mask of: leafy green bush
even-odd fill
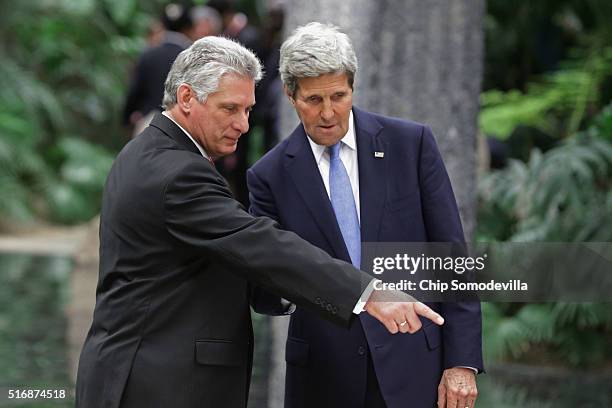
[[[596,118],[588,130],[568,139],[544,153],[534,149],[528,163],[512,159],[505,169],[486,174],[479,182],[479,219],[477,236],[480,241],[549,242],[612,241],[612,144],[610,140],[610,107],[606,107]],[[547,363],[555,365],[580,366],[604,365],[612,359],[612,315],[609,304],[586,303],[522,304],[485,303],[483,307],[485,352],[489,361],[506,360]]]
[[[602,103],[606,103],[605,98],[602,102],[600,90],[604,83],[612,77],[612,47],[604,47],[584,56],[578,55],[564,63],[561,69],[546,75],[541,79],[529,85],[526,93],[516,90],[504,92],[495,89],[482,93],[482,106],[479,120],[481,129],[485,134],[497,137],[503,140],[507,139],[519,125],[534,127],[545,133],[563,137],[575,134],[580,128],[584,120],[589,118],[589,112],[599,111]]]
[[[120,124],[119,116],[131,63],[144,45],[144,35],[148,22],[162,1],[126,0],[106,0],[102,2],[54,0],[48,1],[26,0],[12,3],[0,2],[0,141],[0,221],[19,224],[39,218],[66,223],[85,221],[98,211],[100,194],[113,154],[127,139]]]
[[[595,124],[589,131],[592,136],[602,138],[612,142],[612,103],[605,107],[595,119]]]
[[[71,223],[90,219],[98,212],[101,195],[102,187],[112,164],[112,156],[102,149],[76,138],[64,138],[58,142],[59,152],[65,157],[59,171],[60,181],[46,190],[46,195],[49,205],[50,215],[53,220],[65,223]]]
[[[596,137],[582,135],[544,153],[534,150],[528,163],[511,159],[506,169],[484,175],[479,184],[479,226],[478,235],[480,240],[512,241],[521,242],[554,241],[574,242],[581,241],[612,241],[612,193],[610,189],[612,170],[612,143]]]
[[[610,304],[602,303],[511,304],[494,303],[483,303],[484,320],[483,335],[485,342],[484,350],[488,361],[497,361],[510,358],[516,361],[546,363],[556,365],[579,366],[590,366],[605,365],[612,357],[612,314],[610,314]]]

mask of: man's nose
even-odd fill
[[[329,120],[333,118],[334,114],[333,107],[331,103],[331,101],[324,101],[321,112],[321,118],[325,120]]]
[[[249,114],[250,113],[246,112],[242,114],[241,114],[239,118],[235,121],[234,125],[236,129],[240,131],[242,135],[243,134],[246,133],[249,129]]]

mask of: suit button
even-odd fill
[[[320,303],[321,305],[321,299],[320,297],[316,297],[315,302],[315,304],[319,305]]]
[[[366,348],[363,346],[359,346],[358,349],[358,355],[362,356],[365,355],[366,351]]]
[[[326,309],[329,313],[330,312],[332,311],[332,306],[331,304],[327,304]]]

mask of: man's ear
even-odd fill
[[[289,91],[286,85],[284,85],[284,92],[287,97],[292,105],[295,107],[295,100]]]
[[[181,84],[177,91],[177,104],[182,112],[186,114],[191,110],[192,103],[192,99],[195,98],[195,94],[190,86],[185,84]]]

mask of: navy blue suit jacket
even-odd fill
[[[434,407],[437,399],[437,389],[443,369],[458,366],[470,366],[482,370],[480,303],[430,303],[447,321],[442,328],[423,318],[423,328],[414,334],[390,334],[384,326],[366,313],[359,314],[348,329],[333,326],[308,311],[298,308],[291,318],[286,349],[287,374],[286,379],[286,407],[362,407],[366,385],[367,359],[370,352],[383,397],[389,407]],[[359,168],[361,237],[364,242],[464,242],[464,236],[455,199],[447,173],[430,128],[417,123],[383,116],[353,108]],[[248,171],[252,214],[265,215],[278,221],[284,229],[290,230],[337,258],[349,261],[349,256],[305,132],[301,123],[289,137],[269,152]],[[384,158],[375,157],[374,152],[384,152]]]

